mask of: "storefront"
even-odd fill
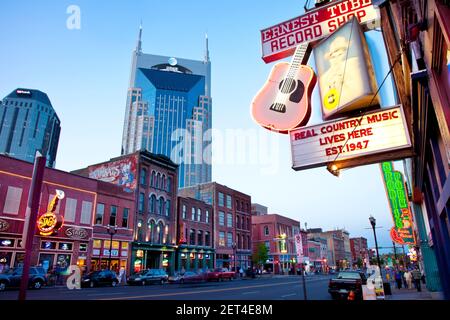
[[[132,273],[140,272],[140,271],[148,269],[164,269],[168,275],[172,275],[175,271],[175,254],[176,247],[171,245],[162,245],[139,243],[133,242],[131,245],[131,269]]]
[[[191,247],[179,246],[177,253],[177,260],[175,268],[177,272],[192,271],[205,270],[210,269],[214,267],[214,250],[210,248],[206,249],[202,248],[195,248]]]
[[[128,269],[129,245],[130,247],[129,241],[119,241],[113,240],[111,244],[111,240],[95,239],[94,238],[92,247],[91,266],[91,271],[101,270],[106,269],[110,269],[117,272],[122,268]]]
[[[6,269],[15,267],[22,266],[24,259],[25,255],[24,251],[21,247],[21,239],[6,235],[0,235],[0,272]]]

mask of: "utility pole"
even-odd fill
[[[46,157],[42,155],[38,150],[35,157],[33,172],[28,197],[28,202],[22,238],[22,246],[25,245],[25,254],[21,279],[20,288],[18,299],[22,301],[26,299],[26,293],[28,286],[30,265],[31,263],[31,257],[33,249],[33,242],[36,229],[36,225],[38,214],[41,191],[46,161]]]

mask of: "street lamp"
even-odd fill
[[[233,250],[234,266],[234,270],[236,274],[236,249],[237,247],[236,242],[233,242],[232,245]]]
[[[107,227],[108,234],[110,234],[110,241],[109,256],[108,265],[108,269],[109,271],[111,266],[111,262],[112,244],[112,240],[115,233],[116,235],[117,231],[117,226],[113,226],[109,225]]]
[[[380,261],[378,247],[376,234],[375,229],[376,223],[376,219],[371,215],[369,218],[369,220],[373,230],[375,242],[377,257],[377,262],[379,267],[380,273],[381,271],[381,263]]]

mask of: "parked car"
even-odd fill
[[[234,271],[230,271],[226,268],[216,268],[207,272],[206,277],[208,281],[222,281],[225,279],[227,279],[231,281],[236,275]]]
[[[168,280],[168,276],[166,272],[162,269],[148,269],[135,274],[130,276],[127,280],[128,284],[132,285],[136,284],[145,285],[151,283],[156,283],[163,284],[167,282]]]
[[[84,276],[82,280],[81,285],[84,287],[90,287],[110,285],[114,287],[119,283],[116,273],[112,271],[108,270],[102,270],[100,271],[94,271]]]
[[[356,299],[362,300],[363,296],[362,291],[362,285],[366,285],[367,281],[366,275],[362,272],[352,271],[342,271],[338,273],[337,277],[332,278],[329,282],[329,288],[328,290],[331,295],[333,299],[343,298],[344,299],[348,298],[350,291],[354,292]]]
[[[20,287],[23,272],[23,268],[17,267],[9,270],[0,274],[0,292],[8,288],[16,288]],[[31,288],[36,289],[40,289],[47,284],[47,278],[45,269],[41,267],[30,267],[28,285]]]
[[[201,282],[206,281],[206,274],[204,273],[200,273],[188,271],[184,273],[183,274],[179,273],[174,274],[173,276],[169,276],[168,280],[169,282],[170,283],[180,283],[197,282]]]

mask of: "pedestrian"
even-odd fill
[[[402,274],[400,270],[398,268],[395,273],[395,280],[397,284],[397,288],[400,289],[401,289],[402,285]]]
[[[239,270],[240,278],[242,278],[243,277],[244,271],[242,267],[241,266]]]
[[[122,266],[119,271],[118,279],[119,283],[120,284],[124,283],[126,279],[125,278],[125,268]]]
[[[412,275],[410,270],[408,270],[404,273],[404,277],[407,285],[405,287],[409,289],[412,289]]]
[[[421,292],[421,273],[418,266],[412,272],[412,277],[416,288],[418,292]]]

